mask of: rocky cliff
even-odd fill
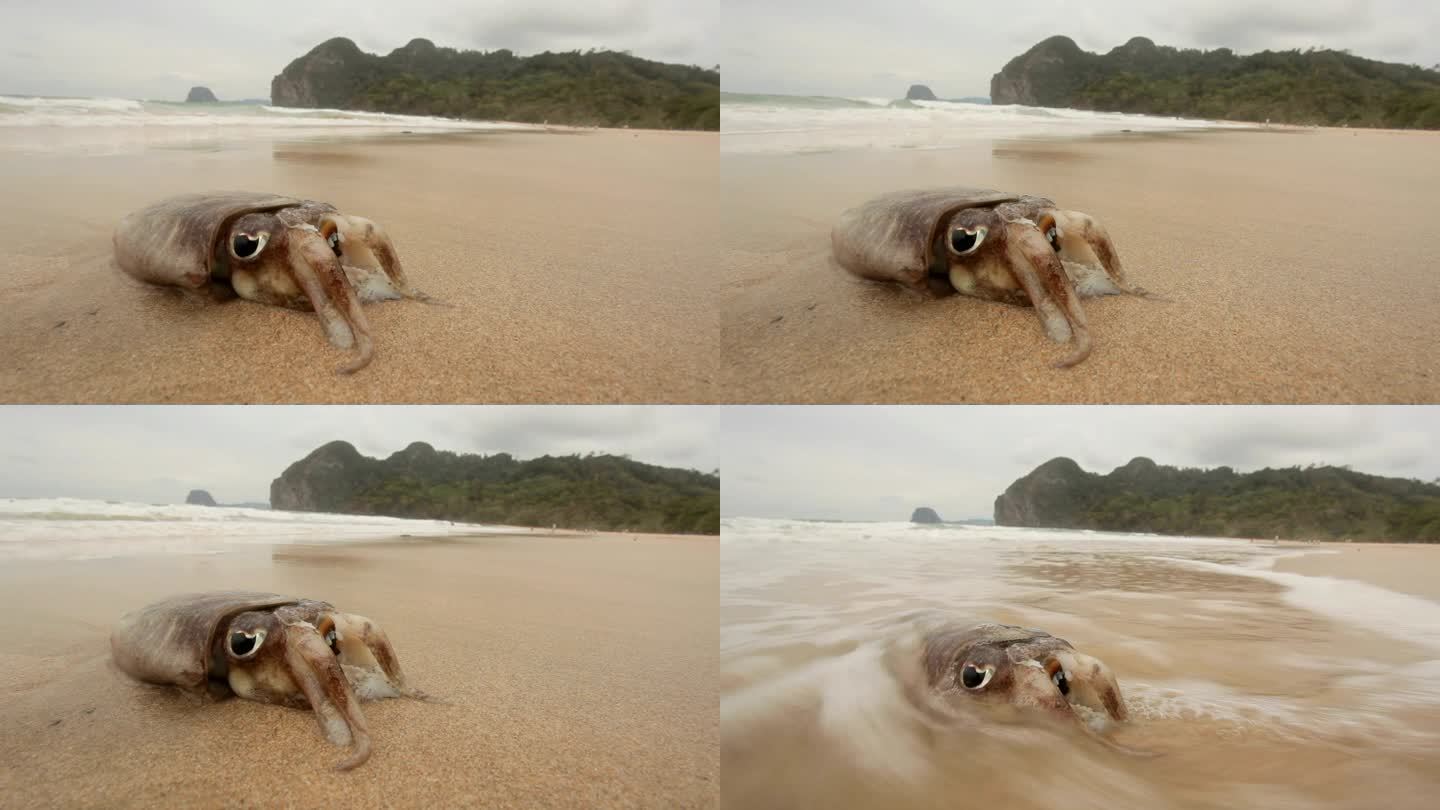
[[[380,478],[376,460],[364,456],[350,443],[343,441],[333,441],[318,448],[302,459],[292,464],[270,485],[270,502],[273,509],[285,511],[345,511],[337,508],[353,493],[362,490]]]
[[[1162,46],[1138,36],[1104,54],[1085,52],[1069,37],[1053,35],[1008,62],[991,80],[991,99],[994,104],[1017,104],[1217,119],[1336,125],[1440,129],[1440,70],[1368,60],[1345,52],[1325,50],[1262,52],[1242,57],[1225,48],[1206,51]]]
[[[218,100],[211,90],[203,86],[197,86],[190,89],[185,102],[190,103],[218,102]]]
[[[271,507],[280,510],[370,514],[516,525],[682,533],[719,533],[719,475],[644,464],[624,457],[605,455],[546,457],[522,461],[505,454],[486,456],[440,451],[420,441],[382,460],[364,456],[349,442],[337,441],[323,445],[287,468],[271,485]]]
[[[272,79],[271,102],[274,106],[307,108],[342,107],[356,92],[361,82],[357,80],[367,68],[372,68],[379,57],[364,53],[350,38],[338,37],[321,43],[304,56],[294,60],[279,74]]]
[[[1073,459],[1057,457],[1043,464],[1026,476],[1014,482],[995,500],[994,519],[997,525],[1039,527],[1066,527],[1076,525],[1087,505],[1081,495],[1082,485],[1093,474],[1085,472]]]
[[[906,100],[927,100],[931,101],[938,100],[936,96],[928,86],[917,84],[910,86],[905,96]]]
[[[563,124],[681,129],[719,129],[719,70],[644,60],[625,53],[606,51],[544,53],[522,58],[507,50],[483,52],[442,48],[425,39],[416,39],[384,56],[366,53],[348,38],[338,37],[326,41],[290,63],[271,81],[272,104],[286,107],[332,108],[477,119]]]
[[[1440,541],[1440,484],[1370,475],[1339,467],[1321,466],[1267,469],[1241,475],[1228,467],[1198,469],[1163,466],[1140,456],[1104,475],[1084,471],[1073,459],[1053,458],[1010,485],[995,501],[994,516],[997,525],[1234,537],[1411,541]]]
[[[1010,60],[1001,71],[992,77],[990,99],[993,104],[1020,104],[1032,106],[1065,106],[1081,81],[1083,73],[1094,55],[1084,52],[1070,37],[1054,36],[1042,41],[1024,53]]]

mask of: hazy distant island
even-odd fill
[[[720,479],[717,473],[656,466],[613,455],[544,457],[523,461],[504,453],[487,456],[440,451],[423,442],[413,443],[383,460],[364,456],[349,442],[337,441],[323,445],[290,466],[271,484],[270,505],[276,510],[329,512],[528,526],[666,533],[719,534]]]
[[[186,99],[186,103],[198,103],[219,102],[214,94],[208,87],[200,86],[195,86],[190,89]]]
[[[927,507],[918,507],[913,512],[911,518],[911,522],[922,524],[939,524],[944,522],[933,508]]]
[[[994,513],[996,525],[1086,529],[1198,536],[1408,542],[1440,542],[1440,484],[1363,474],[1344,467],[1320,466],[1265,469],[1243,475],[1228,467],[1201,469],[1162,466],[1141,456],[1105,475],[1088,472],[1068,457],[1053,458],[1009,486],[995,501]]]
[[[195,505],[217,507],[251,508],[256,509],[269,509],[269,504],[246,502],[231,504],[223,504],[217,503],[213,496],[207,490],[195,489],[188,493],[185,501],[186,505]]]
[[[939,100],[955,102],[987,104],[992,103],[989,97],[965,97],[950,99],[939,99],[927,85],[916,84],[910,86],[903,98],[908,101],[921,100],[935,101]]]
[[[460,118],[589,126],[708,130],[719,130],[719,70],[651,61],[622,52],[596,50],[517,56],[508,50],[484,52],[442,48],[425,39],[416,39],[384,56],[363,52],[352,40],[341,37],[328,40],[292,62],[271,81],[271,104],[284,107],[329,108]]]
[[[1380,62],[1333,50],[1264,51],[1244,57],[1224,48],[1207,51],[1162,46],[1138,36],[1102,55],[1082,50],[1070,37],[1054,35],[1011,60],[991,81],[991,98],[994,104],[1013,104],[1227,120],[1313,125],[1440,129],[1440,69]]]

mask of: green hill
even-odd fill
[[[1395,542],[1440,542],[1440,484],[1363,474],[1342,467],[1322,466],[1265,469],[1243,475],[1229,468],[1189,469],[1161,466],[1147,458],[1138,458],[1104,476],[1082,470],[1071,458],[1054,458],[1018,480],[995,500],[995,521],[1004,525],[1227,537],[1388,541]]]
[[[365,53],[350,39],[334,37],[293,61],[272,80],[272,104],[289,107],[329,108],[462,118],[587,126],[719,130],[719,71],[652,61],[615,51],[544,53],[522,58],[507,50],[484,52],[442,48],[419,38],[385,56]]]
[[[288,467],[271,485],[271,507],[279,510],[363,514],[513,525],[644,532],[719,534],[719,475],[657,466],[611,455],[544,457],[523,461],[504,453],[487,456],[439,451],[419,441],[383,460],[363,456],[349,442],[329,442]]]
[[[1066,36],[1048,38],[1006,64],[991,80],[991,97],[994,104],[1015,104],[1214,119],[1316,125],[1440,129],[1440,70],[1376,61],[1333,50],[1266,51],[1242,57],[1225,48],[1207,51],[1160,46],[1139,36],[1105,54],[1088,53]]]

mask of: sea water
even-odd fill
[[[1352,580],[1275,572],[1274,563],[1288,554],[1336,552],[1237,540],[982,526],[828,522],[734,518],[721,522],[722,802],[727,807],[933,808],[989,805],[1011,808],[1426,807],[1440,789],[1440,773],[1433,768],[1440,734],[1440,604]],[[937,618],[966,624],[989,620],[1044,629],[1107,663],[1119,680],[1131,719],[1119,724],[1083,718],[1112,742],[1155,757],[1130,755],[1098,744],[1076,724],[1056,724],[976,703],[937,718],[916,663],[918,629]]]
[[[324,138],[394,133],[491,132],[538,129],[535,125],[329,109],[308,109],[279,107],[260,102],[183,103],[115,98],[72,98],[0,95],[0,148],[33,151],[77,150],[95,152],[127,152],[145,148],[198,146],[245,140]]]
[[[256,508],[134,503],[66,498],[32,499],[0,498],[0,560],[76,560],[172,553],[217,554],[242,546],[338,542],[395,538],[407,535],[414,537],[466,536],[530,531],[521,528],[375,516],[281,511]]]
[[[721,93],[721,150],[728,153],[787,153],[826,152],[860,149],[951,149],[985,139],[1081,136],[1123,132],[1160,132],[1247,127],[1242,124],[1167,117],[1013,105],[993,105],[969,102],[891,100],[875,98],[849,98]]]

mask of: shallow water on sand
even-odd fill
[[[986,527],[730,519],[723,523],[721,597],[723,806],[728,807],[937,808],[1001,803],[1008,808],[1431,807],[1440,779],[1434,767],[1440,744],[1440,633],[1435,628],[1436,603],[1355,582],[1271,571],[1273,560],[1296,550],[1240,541]],[[1075,725],[967,706],[937,716],[918,667],[917,620],[937,614],[967,623],[991,620],[1044,629],[1108,664],[1118,678],[1131,718],[1120,725],[1087,718],[1104,739],[1157,757],[1130,756],[1098,743]]]

